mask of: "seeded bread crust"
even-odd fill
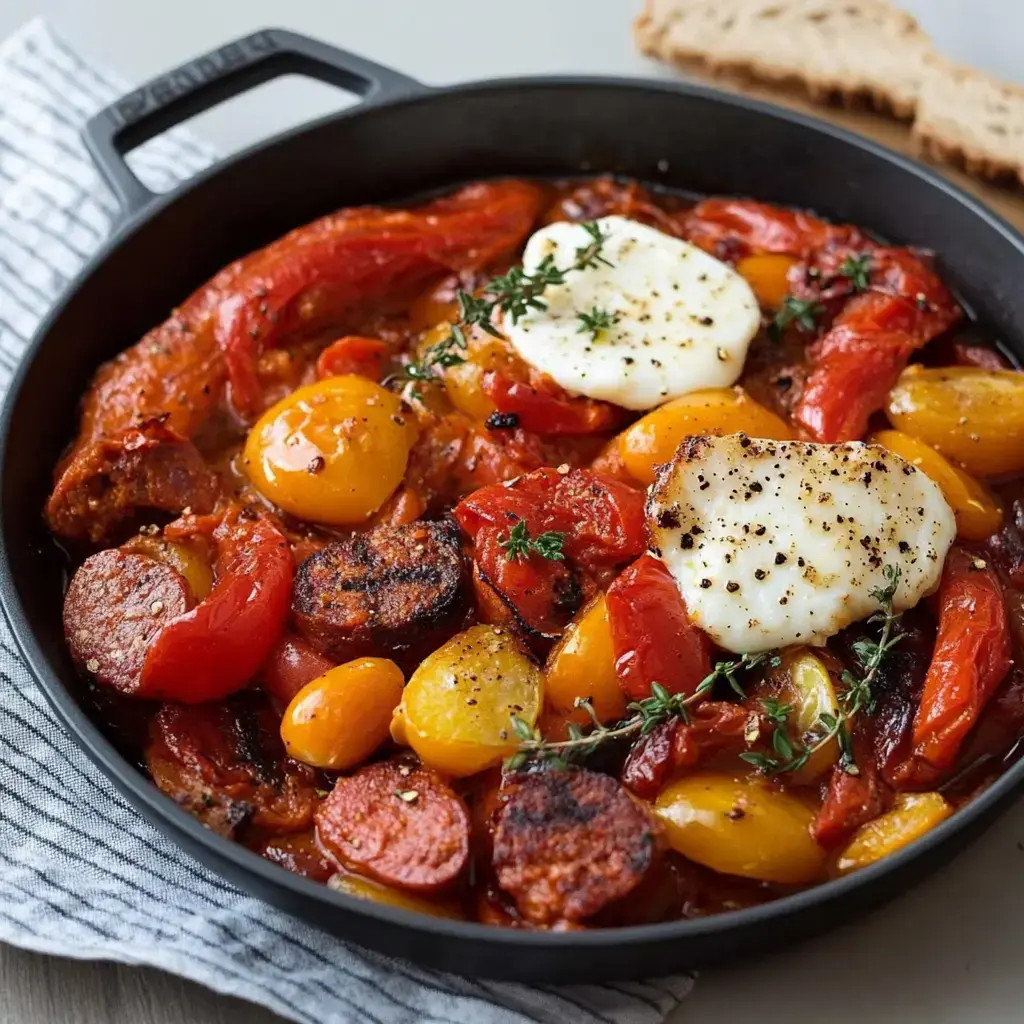
[[[1024,185],[1024,88],[1002,82],[968,67],[957,65],[937,57],[930,60],[912,134],[920,149],[931,158],[962,167],[973,176],[998,180],[1012,179]]]
[[[913,118],[926,71],[926,60],[933,53],[930,41],[914,19],[883,0],[650,0],[635,24],[636,39],[642,52],[665,61],[700,66],[713,73],[738,74],[774,84],[795,84],[805,89],[815,101],[838,102],[848,106],[866,103],[902,119]]]

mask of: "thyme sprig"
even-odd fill
[[[419,360],[406,365],[392,379],[420,382],[437,381],[439,371],[465,362],[465,353],[468,348],[467,332],[476,326],[495,337],[502,336],[491,320],[495,311],[500,310],[515,324],[531,310],[543,310],[547,307],[542,297],[547,288],[565,283],[568,273],[612,265],[602,254],[602,249],[608,238],[596,221],[580,224],[590,239],[587,244],[577,248],[571,266],[557,267],[553,255],[549,254],[542,259],[533,273],[528,273],[520,266],[513,267],[505,274],[494,277],[477,295],[458,289],[456,296],[459,306],[458,318],[452,325],[448,335],[424,351]]]
[[[511,716],[513,730],[520,741],[518,751],[505,761],[506,770],[516,770],[531,759],[547,760],[557,766],[564,766],[572,760],[584,759],[606,742],[620,738],[645,736],[662,723],[677,718],[685,722],[689,720],[687,708],[705,697],[721,680],[727,682],[732,689],[742,696],[746,695],[739,681],[738,674],[767,665],[777,665],[777,655],[772,651],[755,654],[744,654],[738,660],[716,663],[712,671],[698,685],[692,694],[671,693],[656,681],[651,684],[651,697],[629,703],[627,709],[632,715],[610,727],[600,722],[589,699],[577,698],[575,706],[585,711],[591,719],[591,728],[586,733],[575,723],[567,724],[568,740],[546,741],[538,730],[515,714]]]
[[[619,322],[620,314],[594,306],[589,313],[585,312],[578,313],[577,318],[580,322],[580,326],[576,333],[590,333],[593,340],[597,340],[601,332],[609,330]]]
[[[794,323],[801,331],[812,331],[816,328],[818,319],[825,311],[825,306],[813,299],[799,299],[792,295],[786,295],[773,320],[768,327],[769,337],[774,341],[781,340],[784,330]]]
[[[870,277],[873,267],[871,254],[865,253],[857,255],[848,255],[838,269],[839,275],[849,279],[855,291],[859,293],[867,290],[870,285]]]
[[[499,540],[499,545],[505,550],[507,561],[525,560],[535,553],[548,560],[559,561],[564,560],[563,546],[566,534],[558,531],[547,531],[531,538],[526,522],[520,519],[512,528],[506,540]]]
[[[859,775],[859,771],[852,747],[850,724],[860,712],[871,714],[876,706],[872,686],[889,652],[904,638],[899,626],[902,614],[893,610],[893,602],[901,576],[900,567],[889,564],[882,569],[886,585],[871,590],[871,596],[879,602],[880,610],[867,621],[883,624],[878,641],[864,638],[857,641],[851,646],[863,670],[859,676],[846,669],[840,677],[845,689],[839,697],[839,708],[820,714],[812,732],[816,734],[811,744],[795,742],[789,737],[788,722],[793,707],[771,700],[762,700],[762,711],[773,726],[771,752],[749,751],[739,754],[740,758],[766,774],[783,774],[797,771],[804,767],[814,753],[836,738],[840,749],[839,764],[848,775]]]

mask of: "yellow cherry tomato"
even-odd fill
[[[328,887],[336,891],[364,900],[432,916],[460,919],[464,916],[456,905],[450,902],[434,901],[415,894],[396,889],[358,875],[340,871],[328,880]]]
[[[784,420],[752,399],[741,387],[698,390],[669,402],[645,415],[619,436],[618,443],[622,460],[629,474],[642,484],[652,484],[658,466],[671,460],[682,439],[689,435],[707,435],[716,436],[744,432],[754,437],[784,440],[794,438],[794,432]]]
[[[746,279],[761,306],[769,310],[777,310],[790,290],[787,274],[790,269],[797,261],[792,257],[782,254],[762,254],[745,257],[736,264],[736,271]]]
[[[170,566],[180,573],[188,584],[196,601],[203,601],[213,587],[213,573],[208,559],[188,544],[165,540],[157,536],[148,536],[140,534],[127,542],[122,549],[129,552],[146,556]]]
[[[449,400],[456,409],[477,420],[484,421],[497,410],[495,405],[483,390],[483,380],[486,372],[508,366],[511,360],[508,348],[500,341],[482,331],[478,330],[470,335],[464,361],[444,369],[444,385]],[[436,341],[446,337],[450,331],[450,324],[442,324],[440,332],[431,332]]]
[[[250,431],[243,453],[243,465],[254,486],[273,503],[299,518],[332,525],[357,525],[375,513],[403,480],[410,450],[416,438],[416,425],[398,396],[364,377],[347,375],[329,378],[298,389],[268,410]]]
[[[303,687],[290,702],[281,722],[281,736],[289,756],[317,768],[339,771],[357,766],[373,753],[388,737],[391,718],[402,697],[404,679],[401,671],[392,660],[380,658],[361,658],[332,668]]]
[[[761,779],[738,780],[722,773],[696,773],[669,785],[657,798],[653,811],[664,826],[669,845],[687,858],[722,873],[787,884],[806,884],[821,878],[826,855],[809,833],[815,815],[806,804]]]
[[[938,792],[899,795],[892,809],[860,827],[836,860],[836,871],[845,874],[873,863],[899,850],[922,836],[948,817],[953,809]]]
[[[807,649],[792,649],[782,657],[783,685],[778,698],[782,703],[791,705],[793,709],[789,717],[791,728],[804,748],[816,746],[820,735],[824,732],[819,723],[821,713],[835,714],[839,706],[831,676],[824,662]],[[803,767],[789,776],[789,781],[798,784],[809,784],[814,782],[835,764],[840,752],[837,740],[833,738],[827,743],[815,750]]]
[[[519,742],[511,722],[514,714],[532,728],[536,723],[542,707],[542,680],[540,671],[507,630],[479,624],[458,635],[425,659],[410,678],[392,724],[392,738],[411,746],[424,763],[445,774],[458,777],[471,775],[498,764],[515,750]]]
[[[897,430],[881,430],[868,439],[899,455],[914,465],[938,485],[955,514],[958,536],[968,540],[984,540],[999,530],[1002,522],[1003,510],[998,498],[980,482],[950,462],[942,455],[923,441]]]
[[[574,619],[547,659],[544,680],[545,700],[554,711],[571,712],[575,707],[575,700],[583,698],[589,700],[599,720],[603,722],[614,721],[624,716],[627,701],[618,681],[605,597],[602,593]]]
[[[895,428],[928,444],[975,476],[988,477],[1024,471],[1024,373],[1008,370],[991,370],[975,367],[954,367],[935,369],[912,367],[904,373],[889,395],[887,409],[889,420]]]

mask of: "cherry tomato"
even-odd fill
[[[690,622],[683,599],[674,580],[662,562],[648,555],[644,555],[622,572],[609,589],[606,597],[617,671],[622,689],[631,700],[641,700],[651,695],[651,685],[656,682],[672,693],[692,693],[711,670],[711,641],[699,628]]]

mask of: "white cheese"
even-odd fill
[[[937,588],[944,561],[957,532],[953,513],[936,484],[904,459],[878,446],[853,443],[831,445],[753,439],[737,434],[723,437],[688,437],[648,491],[647,510],[652,546],[675,578],[691,617],[718,645],[732,652],[755,652],[797,644],[820,644],[846,626],[877,612],[880,604],[873,593],[886,585],[884,567],[897,566],[901,573],[893,604],[896,609],[908,609]]]
[[[614,215],[596,222],[606,237],[601,249],[601,264],[568,272],[564,284],[550,286],[543,292],[544,309],[531,309],[514,324],[506,316],[502,329],[520,356],[571,393],[604,400],[632,410],[645,410],[700,388],[732,385],[741,375],[749,344],[760,326],[758,302],[746,281],[731,268],[696,247],[643,224]],[[571,267],[578,251],[594,241],[581,224],[557,222],[538,230],[525,245],[523,269],[531,275],[548,256],[558,268]],[[591,333],[580,319],[580,314],[592,314],[595,309],[613,318],[612,326]]]

